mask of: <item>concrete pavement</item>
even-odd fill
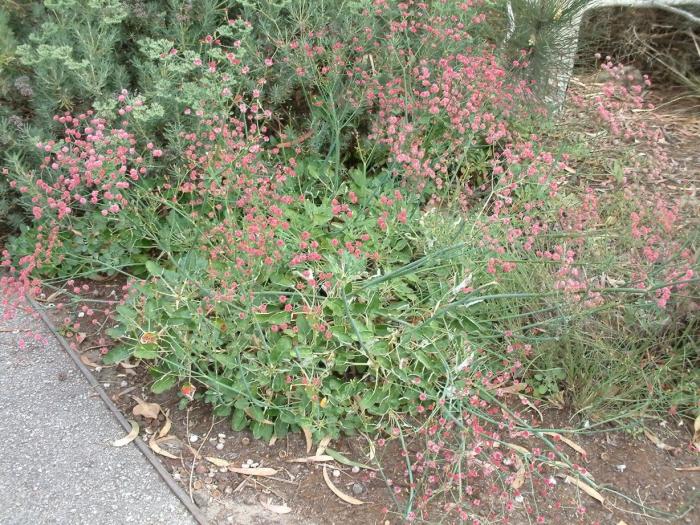
[[[0,321],[0,525],[41,525],[45,524],[88,525],[136,524],[145,525],[191,525],[195,522],[180,500],[174,495],[149,462],[133,443],[121,448],[113,448],[110,443],[126,433],[59,343],[38,319],[24,313],[11,320]]]

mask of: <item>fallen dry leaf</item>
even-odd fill
[[[172,454],[164,450],[158,445],[158,440],[153,436],[149,442],[149,447],[157,454],[173,459],[179,459],[179,457]]]
[[[323,471],[323,476],[326,483],[333,493],[337,496],[342,500],[350,504],[355,505],[360,505],[364,504],[364,502],[344,493],[337,488],[331,481],[327,471],[328,470],[326,466],[324,466]]]
[[[276,505],[272,504],[268,498],[267,502],[260,500],[260,504],[267,510],[277,514],[286,514],[290,513],[292,509],[285,504],[281,505]]]
[[[488,388],[491,390],[496,389],[498,393],[507,394],[514,394],[519,392],[525,389],[527,385],[524,383],[517,383],[519,384],[514,384],[507,387],[498,387]]]
[[[165,416],[165,422],[163,426],[160,430],[158,434],[158,438],[164,438],[169,432],[171,428],[172,424],[172,422],[170,418],[168,413],[166,413]]]
[[[247,409],[243,409],[244,413],[252,420],[258,421],[250,409],[246,408]],[[262,419],[258,422],[269,425],[274,425],[274,422],[268,419]]]
[[[520,401],[522,402],[532,409],[538,414],[541,423],[542,421],[543,423],[543,416],[541,412],[536,406],[535,404],[531,402],[528,398],[524,396],[519,394],[518,396]]]
[[[576,451],[583,456],[587,458],[587,452],[581,447],[576,443],[560,434],[551,432],[544,432],[545,435],[556,438],[560,440]]]
[[[127,361],[128,362],[122,362],[118,365],[121,367],[125,369],[132,369],[137,367],[139,365],[137,364],[133,364]]]
[[[206,460],[211,463],[218,467],[222,467],[223,468],[228,467],[230,466],[230,462],[226,460],[220,458],[212,457],[205,457]]]
[[[644,432],[645,436],[653,443],[654,443],[656,447],[662,449],[662,450],[673,451],[677,450],[677,447],[670,446],[662,441],[654,434],[645,428]]]
[[[320,441],[317,449],[315,454],[316,456],[320,456],[324,454],[331,440],[331,437],[327,436]]]
[[[304,434],[306,441],[306,450],[307,454],[311,452],[311,449],[313,444],[313,440],[311,431],[306,427],[302,427],[302,430]]]
[[[528,455],[532,453],[531,452],[525,448],[519,445],[505,442],[503,444],[508,447],[524,455]]]
[[[558,467],[564,470],[570,470],[572,465],[559,461],[547,461],[547,464],[554,467]],[[588,471],[577,471],[577,475],[578,474],[587,478],[591,480],[591,481],[595,481],[594,476]]]
[[[368,440],[369,448],[368,458],[371,462],[375,457],[376,453],[375,445],[373,441]]]
[[[518,490],[525,482],[526,468],[524,463],[519,456],[515,455],[514,458],[515,465],[517,470],[514,478],[511,484],[511,488]],[[530,455],[530,451],[520,445],[504,442],[503,444],[508,447],[524,456]]]
[[[516,490],[520,488],[524,484],[526,472],[526,468],[524,462],[516,455],[514,459],[517,470],[514,478],[511,484],[511,488]]]
[[[333,461],[334,458],[328,455],[319,455],[315,456],[311,456],[302,458],[295,458],[286,461],[296,463],[305,463],[320,462]]]
[[[118,398],[137,389],[137,386],[134,386],[126,388],[115,395]]]
[[[274,445],[277,441],[277,436],[273,436],[270,440],[268,444],[269,447],[275,446]]]
[[[524,484],[526,471],[524,466],[521,466],[517,471],[515,477],[511,483],[511,488],[515,490],[519,489]]]
[[[597,500],[602,504],[604,504],[605,500],[603,496],[595,489],[586,483],[580,480],[567,475],[564,478],[565,483],[574,484],[593,498]]]
[[[139,433],[139,427],[138,423],[130,419],[129,421],[131,425],[131,429],[129,433],[125,436],[113,442],[111,446],[117,447],[121,447],[126,445],[130,443],[135,440]]]
[[[270,468],[261,467],[257,468],[242,468],[229,466],[228,469],[231,473],[232,472],[245,475],[258,476],[273,476],[277,474],[277,470]]]
[[[76,340],[78,343],[79,344],[83,342],[86,339],[87,335],[86,333],[82,332],[76,334]]]
[[[131,397],[138,403],[133,409],[133,414],[136,416],[142,416],[146,418],[152,419],[156,419],[160,413],[161,409],[160,405],[156,403],[149,403],[136,396]]]
[[[80,361],[85,365],[93,368],[97,368],[103,366],[94,362],[86,355],[81,355],[80,357]]]
[[[690,466],[688,467],[675,467],[675,470],[678,471],[697,472],[700,471],[700,466]]]

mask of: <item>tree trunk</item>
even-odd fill
[[[561,23],[559,27],[555,29],[557,36],[556,41],[565,43],[560,49],[553,51],[556,55],[551,58],[557,66],[553,68],[550,76],[546,81],[546,94],[545,99],[557,110],[561,109],[566,97],[566,93],[572,73],[578,46],[580,27],[584,14],[592,9],[608,7],[653,8],[665,10],[679,15],[696,24],[700,24],[700,17],[682,8],[683,7],[693,7],[700,8],[700,0],[592,0],[577,9],[570,17],[566,23]],[[507,5],[508,26],[507,35],[507,40],[515,33],[518,23],[510,0]],[[535,8],[541,0],[525,0]],[[572,0],[565,0],[570,6]]]

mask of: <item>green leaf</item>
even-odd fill
[[[382,401],[386,394],[382,389],[377,389],[369,395],[365,397],[360,401],[359,405],[363,410],[367,410],[371,408],[376,404]]]
[[[309,336],[311,332],[311,326],[307,320],[305,315],[298,315],[296,318],[297,325],[299,329],[299,335],[305,338]]]
[[[283,437],[287,435],[289,430],[289,424],[285,422],[279,417],[275,420],[274,429],[274,435],[279,438]]]
[[[427,356],[424,352],[419,350],[413,353],[414,357],[422,364],[427,368],[425,369],[436,371],[436,363],[440,362]]]
[[[139,344],[135,349],[133,353],[134,357],[141,359],[156,359],[158,356],[158,346],[152,342],[148,344]]]
[[[251,425],[251,430],[255,439],[261,439],[265,441],[269,441],[273,435],[274,427],[273,425],[254,422]]]
[[[267,314],[259,313],[255,314],[256,319],[260,322],[264,322],[272,324],[277,324],[287,322],[289,322],[290,318],[290,313],[284,311]]]
[[[352,336],[346,332],[346,327],[342,326],[331,326],[331,332],[335,337],[339,341],[346,344],[352,344],[354,340]]]
[[[108,336],[116,340],[126,335],[126,330],[123,326],[119,325],[115,326],[107,329],[105,332]]]
[[[240,409],[236,409],[233,414],[231,421],[231,426],[232,430],[236,431],[240,431],[246,428],[247,422],[246,416],[244,411]]]
[[[159,265],[155,262],[150,260],[145,263],[145,265],[147,270],[151,276],[162,276],[165,270]]]
[[[340,463],[347,465],[369,470],[376,470],[361,463],[356,462],[347,458],[340,453],[327,447],[325,453],[330,456],[335,460]]]
[[[269,359],[271,364],[276,365],[280,363],[284,358],[288,358],[291,353],[293,344],[291,338],[283,336],[272,346]]]
[[[247,415],[252,419],[257,422],[261,422],[266,419],[263,410],[256,406],[250,406],[246,411]]]
[[[218,417],[227,417],[231,414],[232,410],[230,406],[226,405],[223,405],[216,407],[213,412],[214,415]]]
[[[228,369],[232,369],[236,368],[240,365],[240,361],[236,357],[224,352],[215,352],[211,354],[215,361],[216,361]]]
[[[169,390],[176,384],[176,377],[173,375],[165,375],[153,383],[151,387],[151,391],[156,394],[160,394]]]
[[[312,224],[315,226],[320,226],[325,224],[332,219],[333,215],[331,210],[327,208],[317,208],[314,212],[312,216]]]
[[[357,186],[358,188],[362,189],[366,188],[366,184],[367,182],[364,170],[354,169],[349,172],[349,174],[352,180]]]
[[[244,410],[248,408],[250,405],[250,403],[248,399],[240,398],[235,401],[234,405],[236,409]]]
[[[123,361],[127,360],[133,353],[134,349],[131,347],[123,345],[119,345],[110,350],[102,359],[102,362],[107,365],[114,364]]]

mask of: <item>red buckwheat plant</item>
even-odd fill
[[[400,455],[404,479],[386,479],[404,521],[487,523],[522,512],[538,523],[545,519],[531,498],[553,494],[556,468],[583,480],[588,473],[562,449],[557,432],[540,433],[542,404],[569,406],[592,428],[642,412],[690,414],[697,385],[688,362],[696,325],[692,289],[697,285],[695,246],[683,220],[685,204],[664,189],[665,150],[658,145],[659,131],[632,111],[648,107],[649,81],[630,85],[623,69],[608,61],[603,66],[610,79],[593,97],[572,88],[568,109],[558,122],[573,131],[562,138],[518,71],[528,69],[528,52],[507,61],[484,30],[493,12],[490,2],[397,2],[353,1],[344,14],[323,6],[309,14],[299,2],[242,2],[239,11],[200,21],[196,38],[139,40],[141,89],[118,91],[89,111],[61,114],[36,146],[42,158],[33,169],[16,166],[3,172],[28,216],[27,224],[7,244],[2,254],[4,302],[25,293],[65,304],[110,286],[109,299],[98,305],[110,330],[100,331],[95,297],[64,318],[65,332],[76,350],[93,330],[105,364],[134,359],[149,367],[155,394],[175,388],[183,406],[195,400],[211,404],[216,415],[266,441],[305,428],[317,439],[361,432],[374,435],[382,456]],[[573,119],[598,130],[595,140],[578,140]],[[602,175],[595,167],[603,152],[619,152]]]

